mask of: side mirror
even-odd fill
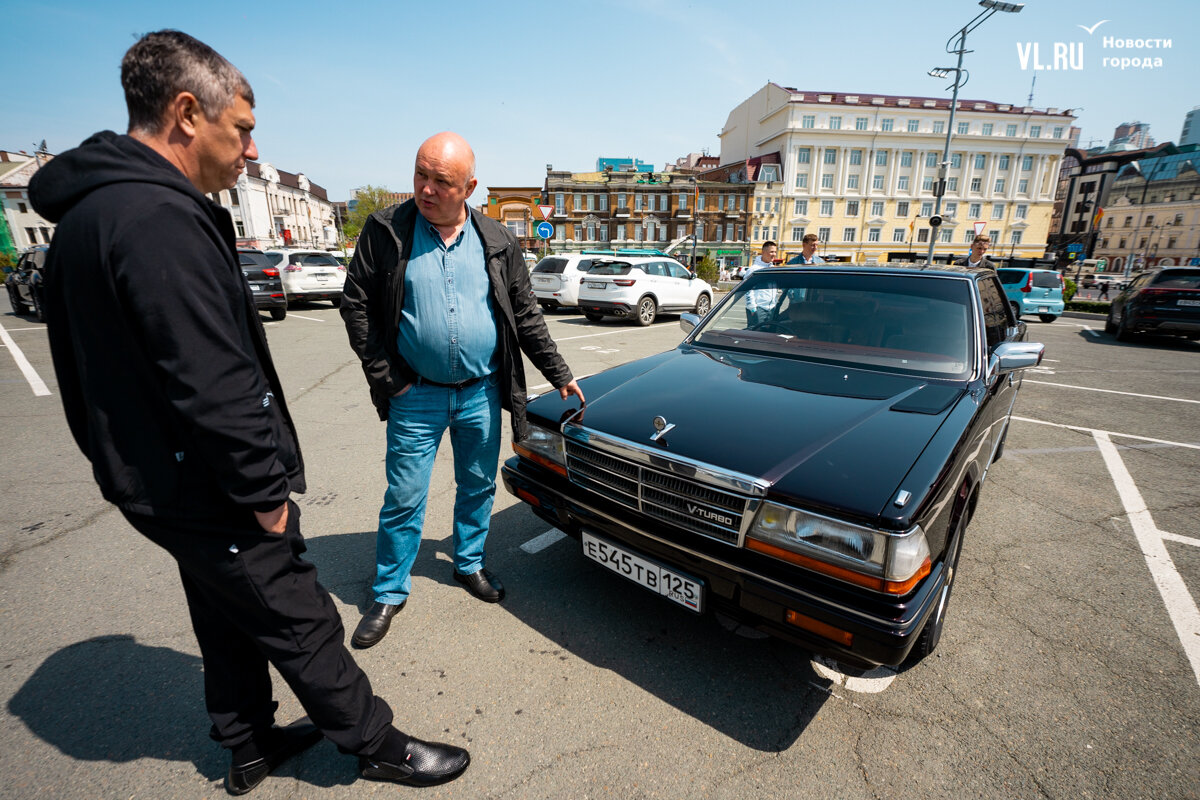
[[[1039,365],[1044,355],[1044,344],[1028,342],[1006,342],[998,345],[994,348],[989,359],[987,378],[988,385],[992,385],[1000,375],[1025,370]]]
[[[700,320],[699,316],[692,313],[683,313],[680,317],[680,328],[686,333],[690,333],[698,324]]]

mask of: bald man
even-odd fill
[[[437,448],[445,430],[450,430],[456,486],[453,527],[453,577],[480,601],[496,603],[506,596],[501,582],[484,567],[484,546],[488,530],[499,458],[501,407],[510,410],[514,442],[528,436],[523,352],[564,399],[583,395],[550,336],[533,295],[519,242],[506,227],[470,208],[466,202],[476,187],[474,154],[462,136],[444,131],[423,142],[415,158],[414,199],[371,215],[363,227],[347,277],[341,309],[353,350],[360,357],[376,410],[387,425],[386,475],[388,486],[379,516],[374,601],[351,638],[357,648],[372,647],[385,637],[394,615],[404,607],[411,589],[411,570],[420,544],[429,485]]]

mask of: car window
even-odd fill
[[[690,278],[691,274],[687,268],[680,264],[668,262],[668,268],[672,276],[676,278],[685,279]]]
[[[1010,307],[1001,289],[993,279],[986,278],[979,281],[978,285],[981,298],[987,342],[987,346],[989,350],[1006,339],[1006,330],[1013,324]]]
[[[262,253],[239,252],[239,262],[241,266],[251,266],[260,268],[268,267],[272,263],[267,255]]]
[[[283,259],[283,254],[279,253],[267,253],[266,256],[268,260],[271,265],[277,265],[281,263]]]
[[[1002,284],[1011,285],[1025,282],[1026,278],[1026,271],[1014,269],[1000,269],[996,271]]]
[[[546,257],[537,263],[533,269],[534,273],[544,273],[561,274],[564,270],[567,263],[567,259],[559,257]]]
[[[1164,288],[1193,289],[1200,289],[1200,272],[1189,273],[1187,272],[1160,272],[1156,277],[1157,279],[1153,281],[1153,286]]]
[[[588,272],[590,269],[593,263],[591,259],[583,259],[578,262],[577,267],[578,272]]]
[[[973,317],[970,284],[966,279],[869,273],[828,273],[807,269],[801,272],[759,270],[697,328],[693,341],[696,345],[760,352],[821,361],[830,361],[946,378],[966,378],[972,367]],[[747,315],[745,296],[750,289],[770,289],[775,300],[764,321]],[[1003,323],[1007,324],[1003,301],[997,301]],[[1000,293],[993,280],[993,292]]]
[[[649,275],[659,277],[666,277],[668,275],[665,263],[655,261],[639,265]]]
[[[308,254],[303,257],[302,265],[307,266],[339,266],[339,262],[331,256],[323,254]]]
[[[1060,288],[1060,281],[1058,273],[1041,271],[1035,271],[1033,274],[1033,286],[1040,288]]]
[[[632,266],[629,262],[609,261],[598,261],[593,263],[592,267],[589,271],[589,275],[626,275],[631,271]]]

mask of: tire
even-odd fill
[[[992,459],[992,463],[999,461],[1002,457],[1004,450],[1008,429],[1010,427],[1006,424],[1004,431],[1003,431],[998,445]]]
[[[949,599],[958,570],[957,566],[961,552],[963,537],[968,522],[969,508],[964,508],[960,516],[947,553],[945,566],[947,577],[944,583],[933,614],[929,617],[905,663],[911,665],[929,656],[936,648],[940,640],[944,627]]]
[[[1010,302],[1010,305],[1013,311],[1015,319],[1019,321],[1021,316],[1021,308],[1019,304],[1015,302]]]
[[[336,298],[331,298],[330,302],[335,309],[340,307],[342,299],[341,297],[334,297]]]
[[[270,315],[273,320],[279,321],[285,319],[287,311],[286,308],[273,307],[269,311]]]
[[[584,315],[586,319],[592,322],[598,322],[603,319],[603,315],[597,312],[589,311],[584,311]]]
[[[1038,314],[1039,318],[1042,322],[1047,323],[1051,323],[1057,319],[1057,315],[1049,314]]]
[[[544,315],[547,314],[553,313],[553,306],[548,303],[541,303],[540,305]]]
[[[14,290],[9,289],[9,301],[14,314],[20,316],[28,315],[30,312],[30,307],[18,299],[19,297]]]
[[[33,315],[40,322],[45,322],[45,315],[43,306],[40,300],[38,292],[35,290],[31,290],[31,295]]]
[[[1117,324],[1115,334],[1116,341],[1126,342],[1132,342],[1136,334],[1127,326],[1127,315],[1122,315],[1121,319]]]
[[[698,316],[703,317],[707,314],[711,307],[711,298],[706,294],[701,294],[698,298],[695,307],[695,312]]]
[[[1106,320],[1104,329],[1107,334],[1115,334],[1117,330],[1117,326],[1113,319],[1113,315],[1111,306]]]
[[[645,296],[638,303],[636,311],[636,319],[639,325],[645,327],[653,323],[657,315],[657,305],[653,297]]]

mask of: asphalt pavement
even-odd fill
[[[256,798],[416,797],[429,798],[1185,798],[1200,795],[1200,631],[1200,345],[1182,340],[1116,343],[1098,318],[1064,317],[1047,325],[1030,317],[1028,338],[1047,343],[1047,361],[1024,378],[1003,458],[991,470],[966,539],[943,640],[933,657],[906,670],[850,671],[793,647],[680,609],[585,560],[574,540],[557,535],[500,488],[488,543],[488,567],[503,579],[509,595],[501,605],[480,604],[451,579],[449,545],[453,484],[448,442],[437,458],[412,597],[381,645],[355,655],[406,731],[470,747],[473,764],[461,779],[438,788],[414,789],[357,781],[353,760],[325,741],[281,768],[253,793]],[[42,325],[0,313],[0,483],[0,798],[220,798],[227,757],[207,737],[200,662],[173,562],[134,532],[100,496],[65,426]],[[313,303],[266,329],[302,439],[310,489],[299,501],[309,553],[351,630],[370,601],[375,521],[383,491],[384,435],[335,309]],[[560,349],[579,376],[668,349],[683,337],[674,316],[646,328],[561,313],[546,317]],[[303,713],[286,686],[276,677],[281,722]],[[713,425],[737,429],[737,409]],[[531,371],[530,386],[549,388]]]

